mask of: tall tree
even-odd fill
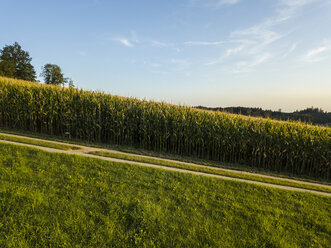
[[[36,81],[36,73],[33,66],[31,64],[31,59],[28,52],[24,51],[16,41],[13,45],[8,45],[3,48],[0,52],[0,75],[20,79],[31,81]]]
[[[45,78],[44,79],[45,84],[62,85],[64,85],[65,81],[65,79],[61,69],[58,65],[52,64],[46,64],[42,67],[42,71],[41,76]]]
[[[42,71],[41,75],[44,79],[45,84],[59,85],[63,85],[67,83],[69,84],[69,87],[74,87],[73,81],[69,78],[65,78],[60,67],[58,65],[52,64],[46,64],[42,67]]]

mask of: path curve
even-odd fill
[[[10,144],[28,147],[35,148],[48,152],[56,153],[73,154],[81,156],[89,157],[109,161],[130,164],[141,166],[154,168],[177,172],[186,173],[197,175],[210,177],[224,179],[222,180],[227,180],[247,183],[275,188],[286,190],[303,192],[307,192],[330,197],[331,193],[323,192],[312,190],[287,186],[273,184],[255,181],[238,178],[229,177],[225,176],[212,174],[201,172],[187,170],[178,168],[168,167],[160,165],[139,162],[126,160],[107,157],[96,155],[89,154],[88,152],[103,150],[105,149],[96,148],[77,145],[77,146],[82,148],[79,150],[69,150],[71,151],[60,150],[53,148],[38,146],[36,145],[26,144],[10,141],[0,140],[0,142]],[[325,187],[330,187],[325,185],[319,185]],[[298,181],[296,182],[302,183],[302,181]],[[17,136],[20,137],[26,137],[24,136]],[[320,184],[313,184],[318,185]]]
[[[217,167],[216,166],[200,165],[196,163],[185,162],[176,160],[150,156],[146,155],[135,154],[123,152],[117,150],[94,147],[87,146],[74,144],[65,142],[56,141],[31,137],[14,134],[3,133],[1,131],[0,134],[14,137],[23,138],[29,139],[37,141],[45,141],[57,144],[75,146],[80,148],[80,150],[69,150],[68,152],[76,154],[81,154],[93,152],[98,151],[111,152],[126,155],[133,155],[138,157],[147,158],[153,158],[167,162],[174,162],[186,165],[194,166],[198,168],[208,168],[226,172],[233,172],[239,174],[255,176],[262,177],[260,178],[280,179],[283,181],[298,183],[307,185],[320,186],[325,187],[331,189],[331,185],[317,183],[287,178],[268,175],[257,173],[237,170],[235,169],[229,169]],[[102,156],[93,155],[99,157],[104,157]]]

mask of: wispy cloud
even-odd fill
[[[223,41],[188,41],[183,43],[185,44],[183,45],[192,46],[215,46],[220,45],[224,43]]]
[[[220,0],[217,2],[217,6],[228,5],[232,5],[236,4],[240,2],[240,0]]]
[[[236,63],[232,66],[237,69],[226,70],[233,72],[247,72],[251,71],[253,67],[257,66],[267,61],[271,57],[271,53],[268,48],[268,46],[280,39],[284,36],[283,34],[273,31],[270,28],[277,22],[271,20],[273,19],[269,19],[264,22],[245,29],[236,30],[231,32],[229,36],[229,39],[225,45],[225,47],[229,47],[224,51],[222,55],[215,59],[212,59],[207,62],[206,65],[213,65],[223,63],[229,60],[229,63]],[[248,69],[244,69],[245,66]]]
[[[265,23],[262,23],[262,24],[251,27],[246,29],[234,31],[230,35],[231,38],[235,38],[237,41],[239,37],[239,39],[244,40],[243,45],[247,52],[251,54],[255,54],[262,51],[267,46],[283,37],[283,34],[278,33],[269,29],[268,28],[269,24]]]
[[[134,43],[135,44],[141,43],[140,42],[137,35],[135,31],[131,31],[131,36],[130,38],[126,37],[120,36],[109,38],[111,40],[118,42],[123,45],[127,47],[134,47]]]
[[[250,71],[257,66],[267,62],[272,58],[276,57],[278,53],[278,56],[286,57],[296,49],[298,43],[293,43],[289,50],[283,52],[275,52],[274,45],[272,45],[284,37],[288,35],[288,33],[280,32],[277,27],[285,23],[297,13],[298,9],[313,2],[319,0],[279,0],[276,6],[277,10],[275,16],[269,18],[262,22],[246,28],[234,30],[235,31],[230,32],[228,41],[226,41],[224,45],[227,49],[217,58],[209,60],[205,65],[228,64],[232,64],[235,69],[227,70],[234,72],[241,72]],[[306,55],[306,57],[311,57],[315,54],[311,55]]]
[[[236,54],[244,49],[244,46],[242,45],[240,46],[238,46],[234,48],[227,49],[226,54],[225,52],[225,57],[232,56],[230,55]]]
[[[297,47],[298,43],[293,43],[289,49],[283,56],[284,59],[286,57],[293,52]]]
[[[309,62],[318,62],[326,59],[330,57],[331,49],[331,42],[329,41],[325,41],[321,46],[314,48],[306,52],[302,57],[304,61]]]
[[[242,0],[190,0],[190,4],[194,6],[199,6],[213,8],[218,8],[222,6],[231,5],[233,5],[238,3]]]
[[[319,1],[317,0],[281,0],[280,2],[285,5],[292,7],[299,7],[315,2]]]
[[[240,73],[245,73],[250,72],[254,69],[253,68],[265,62],[271,58],[271,55],[269,54],[263,54],[253,58],[250,60],[243,60],[236,63],[235,63],[233,67],[229,68],[225,68],[225,70],[229,71],[229,72],[237,74]]]
[[[278,8],[279,18],[286,20],[294,17],[300,8],[302,8],[307,5],[316,2],[320,1],[318,0],[279,0]]]
[[[119,39],[114,39],[118,41],[123,45],[127,47],[133,47],[133,45],[128,39],[124,38],[117,38]]]
[[[216,46],[220,45],[224,43],[223,41],[189,41],[182,43],[186,46]],[[165,48],[178,46],[178,44],[163,42],[155,40],[151,40],[150,42],[152,46],[161,48]]]
[[[261,64],[270,58],[272,56],[269,54],[264,54],[262,55],[261,55],[252,61],[248,64],[249,66],[250,67],[251,67]]]
[[[228,57],[232,55],[234,55],[238,53],[244,49],[244,46],[242,45],[232,48],[230,48],[226,50],[225,54],[220,57],[219,58],[208,61],[205,65],[214,65],[220,63],[221,63]]]

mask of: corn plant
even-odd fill
[[[268,170],[278,171],[330,180],[331,129],[314,126],[298,122],[288,122],[242,116],[225,113],[200,110],[183,106],[178,106],[162,103],[115,96],[98,92],[94,92],[41,84],[0,77],[0,126],[43,133],[53,135],[64,136],[69,133],[71,137],[90,141],[133,146],[145,149],[196,157],[224,162],[242,163]]]

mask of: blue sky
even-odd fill
[[[47,63],[59,64],[66,76],[71,77],[79,88],[98,90],[122,96],[130,96],[144,99],[162,101],[175,104],[214,106],[247,106],[286,111],[292,111],[312,106],[331,111],[331,0],[325,0],[130,0],[42,0],[0,0],[0,47],[17,42],[29,53],[38,75],[43,65]]]

